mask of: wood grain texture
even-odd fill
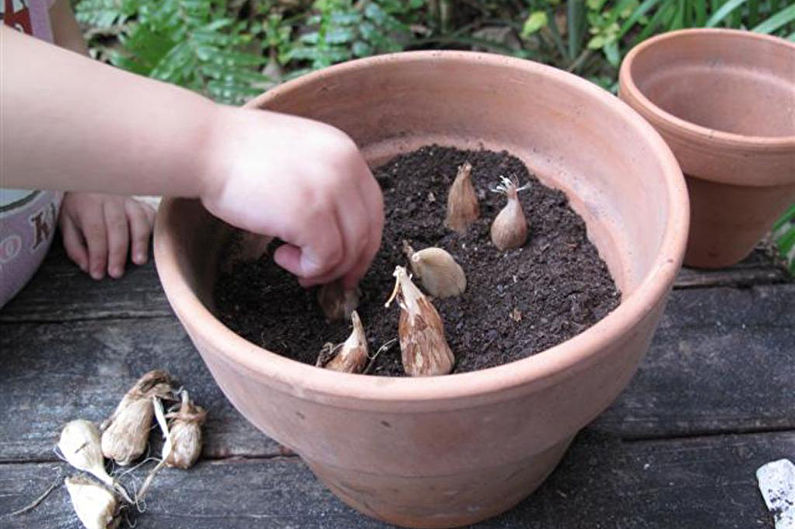
[[[791,282],[792,278],[773,244],[768,241],[763,241],[757,247],[747,258],[732,267],[720,269],[698,269],[683,267],[676,278],[675,288],[690,288],[724,286],[745,286]]]
[[[476,525],[471,529],[577,529],[620,528],[655,529],[700,529],[707,528],[736,529],[773,528],[772,520],[756,487],[755,470],[766,462],[795,452],[795,432],[762,435],[752,434],[665,441],[623,442],[611,437],[587,434],[578,437],[557,470],[534,495],[503,515]],[[298,458],[205,461],[187,472],[167,469],[157,476],[147,500],[147,512],[134,517],[139,529],[251,529],[386,529],[390,526],[362,516],[340,502],[321,485]],[[49,486],[63,463],[7,464],[0,466],[0,525],[9,529],[38,528],[79,529],[65,490],[61,486],[36,509],[20,517],[5,514],[23,507]],[[142,468],[125,482],[140,481],[147,469]]]
[[[66,257],[60,239],[55,239],[52,248],[34,277],[15,298],[0,310],[0,322],[61,322],[88,319],[124,318],[168,316],[173,314],[160,284],[151,255],[146,265],[136,266],[128,263],[125,274],[120,280],[108,278],[98,281],[93,280]]]
[[[697,435],[707,433],[757,431],[795,428],[795,284],[761,286],[748,289],[721,288],[674,291],[648,353],[628,387],[615,403],[591,426],[627,438],[641,438]]]
[[[167,316],[173,314],[158,280],[154,265],[151,261],[140,267],[129,265],[125,276],[119,280],[105,279],[98,282],[91,279],[77,268],[66,256],[59,240],[56,240],[43,265],[28,285],[0,311],[0,322],[59,322],[90,319],[126,318]],[[793,281],[786,270],[772,257],[769,249],[760,247],[741,263],[732,268],[721,270],[700,270],[684,268],[680,272],[676,282],[676,288],[732,286],[744,286],[760,284],[774,284]]]
[[[100,422],[110,414],[124,394],[140,375],[152,369],[164,368],[185,385],[196,402],[209,410],[205,427],[206,441],[203,456],[212,458],[242,455],[264,457],[281,453],[278,445],[255,429],[227,402],[175,317],[160,318],[80,321],[57,324],[0,324],[0,404],[5,413],[0,428],[0,461],[46,460],[54,458],[52,450],[63,423],[79,418]]]
[[[721,288],[674,291],[650,350],[629,387],[607,411],[591,427],[624,438],[645,438],[795,428],[795,364],[792,360],[795,344],[795,284],[738,289]],[[278,445],[250,426],[226,401],[176,319],[160,318],[76,321],[58,324],[0,323],[0,401],[7,417],[0,427],[0,461],[51,460],[52,447],[62,424],[77,417],[100,421],[111,412],[128,387],[143,373],[154,368],[164,368],[183,382],[200,404],[209,409],[204,456],[214,458],[236,455],[267,457],[281,453]]]

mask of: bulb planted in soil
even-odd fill
[[[528,224],[518,197],[518,192],[527,188],[526,186],[518,187],[516,182],[503,177],[501,183],[492,191],[504,194],[508,200],[506,205],[499,213],[493,222],[491,228],[491,240],[500,251],[522,247],[527,240]]]
[[[430,146],[401,155],[373,170],[384,192],[385,224],[381,249],[361,283],[363,293],[358,312],[365,323],[370,355],[375,357],[378,346],[397,338],[397,313],[378,308],[378,292],[390,293],[396,281],[392,274],[397,263],[410,269],[400,244],[407,238],[417,250],[427,247],[440,247],[450,252],[466,274],[466,289],[463,296],[433,300],[417,276],[414,283],[431,300],[443,320],[447,341],[455,356],[455,372],[466,373],[518,360],[556,345],[593,325],[617,306],[621,298],[597,250],[587,238],[584,221],[570,208],[563,192],[546,187],[533,176],[522,161],[506,152],[464,151],[446,147]],[[233,274],[221,274],[214,290],[216,313],[226,326],[250,341],[292,359],[314,365],[322,345],[329,340],[331,328],[341,332],[333,345],[343,342],[351,331],[341,329],[341,321],[329,328],[320,309],[307,313],[306,306],[316,305],[317,289],[308,293],[270,258],[241,264]],[[505,206],[506,198],[476,184],[482,179],[499,184],[500,174],[532,187],[518,196],[531,226],[523,250],[501,252],[491,243],[489,228],[497,213]],[[462,236],[442,226],[451,177],[445,182],[438,176],[466,162],[470,160],[482,215]],[[377,376],[406,376],[396,344],[391,354],[381,354],[376,362],[370,361],[370,372]],[[547,295],[548,289],[572,283],[581,285],[582,293],[572,297]],[[519,322],[509,316],[515,306],[523,313]],[[429,204],[428,193],[434,194],[436,202]],[[531,315],[544,315],[543,320]]]
[[[419,278],[426,291],[433,297],[444,298],[460,295],[466,288],[466,277],[462,268],[448,252],[440,248],[434,247],[428,248],[415,252],[407,241],[403,241],[404,252],[409,260],[410,266],[415,276]]]
[[[449,374],[452,370],[455,358],[445,338],[442,320],[435,308],[423,293],[415,286],[404,267],[396,266],[394,273],[396,283],[392,294],[386,304],[387,307],[395,298],[401,309],[399,320],[398,331],[403,366],[406,373],[411,376],[428,376]]]
[[[465,233],[470,225],[478,219],[480,214],[478,200],[471,178],[472,165],[467,161],[458,168],[457,175],[448,193],[447,210],[446,218],[444,223],[446,227],[461,234]]]
[[[342,285],[342,281],[338,280],[324,285],[319,288],[317,298],[320,306],[324,314],[329,321],[350,320],[352,312],[358,307],[360,300],[358,289],[345,290]]]
[[[361,373],[366,367],[369,356],[368,351],[368,347],[364,328],[358,313],[354,310],[351,314],[351,319],[353,326],[352,332],[345,342],[337,346],[329,343],[324,348],[319,357],[316,365],[335,371],[350,373]]]

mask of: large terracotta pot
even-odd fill
[[[729,266],[743,259],[795,199],[795,44],[779,38],[742,31],[718,29],[692,29],[667,33],[645,41],[630,51],[620,69],[620,97],[636,110],[656,128],[671,147],[686,177],[691,203],[691,225],[685,265],[712,268]]]
[[[429,378],[389,378],[337,373],[298,363],[256,346],[233,333],[213,316],[212,284],[231,228],[211,217],[196,200],[168,199],[160,207],[155,236],[156,264],[169,301],[223,391],[242,414],[265,433],[296,451],[316,474],[340,499],[367,515],[408,527],[451,527],[473,523],[507,510],[535,489],[556,466],[576,433],[609,405],[630,380],[651,339],[683,256],[688,222],[688,204],[683,178],[673,155],[654,129],[617,98],[574,76],[540,64],[492,55],[461,52],[414,52],[370,58],[328,68],[277,87],[248,105],[306,116],[333,124],[351,135],[374,166],[399,153],[433,142],[467,148],[507,149],[527,163],[545,183],[565,190],[574,208],[586,219],[589,233],[623,292],[621,305],[592,328],[565,343],[521,361],[476,372]]]

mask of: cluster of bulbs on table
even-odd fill
[[[119,526],[123,509],[132,505],[140,507],[157,472],[164,466],[185,469],[192,467],[200,455],[202,447],[202,426],[206,418],[206,410],[194,403],[185,389],[176,390],[171,376],[163,370],[153,370],[140,377],[124,396],[110,417],[99,426],[88,420],[80,419],[70,421],[62,429],[57,448],[63,458],[74,468],[85,473],[65,478],[64,482],[78,518],[86,529],[111,529]],[[146,451],[153,417],[163,432],[164,442],[159,463],[150,471],[142,486],[132,497],[116,477],[110,476],[105,467],[105,458],[125,468],[142,457]],[[170,411],[164,410],[163,402],[177,402]]]

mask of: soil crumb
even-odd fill
[[[565,195],[540,183],[519,159],[506,152],[468,151],[432,145],[396,157],[373,171],[384,193],[386,219],[381,250],[361,284],[361,303],[358,310],[366,330],[371,354],[397,336],[398,306],[383,307],[394,285],[394,266],[408,264],[401,248],[404,238],[417,250],[435,245],[451,253],[467,274],[467,290],[459,297],[433,301],[444,322],[447,340],[456,357],[454,372],[467,372],[511,362],[534,354],[558,344],[589,328],[619,305],[620,294],[595,247],[587,239],[584,221],[570,208]],[[267,254],[257,261],[237,264],[219,277],[215,290],[216,315],[236,333],[265,348],[301,362],[314,364],[324,342],[343,342],[351,331],[348,322],[327,323],[316,301],[316,289],[305,290]],[[505,176],[530,187],[518,195],[530,226],[528,241],[522,248],[499,253],[490,240],[490,223],[505,204],[505,196],[489,191]],[[444,228],[447,192],[456,175],[459,164],[472,163],[472,180],[479,198],[481,216],[463,236]],[[378,356],[370,374],[404,377],[398,343]]]

